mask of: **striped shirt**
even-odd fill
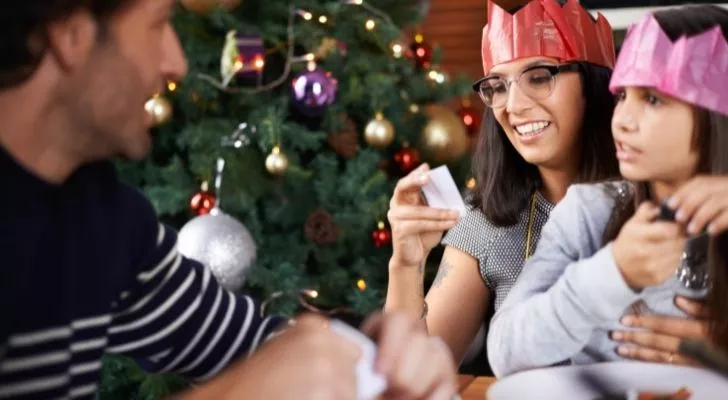
[[[84,166],[62,185],[49,185],[22,168],[0,146],[0,181],[7,190],[0,197],[0,374],[0,399],[91,399],[96,391],[104,353],[127,355],[136,359],[152,372],[175,372],[195,380],[209,380],[235,360],[251,352],[279,327],[284,318],[262,317],[259,305],[252,298],[231,293],[221,288],[208,269],[178,254],[176,232],[159,223],[150,203],[137,191],[119,182],[112,165],[107,162]]]

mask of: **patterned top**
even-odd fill
[[[442,244],[454,247],[469,254],[478,260],[480,274],[485,284],[494,293],[495,301],[495,310],[497,311],[515,282],[523,267],[526,243],[530,205],[530,196],[529,205],[520,213],[518,222],[514,225],[505,227],[498,227],[488,220],[481,210],[470,208],[464,218],[444,236]],[[536,198],[536,211],[534,216],[531,249],[532,254],[539,240],[542,227],[544,226],[554,205],[544,198],[541,193],[537,191]]]

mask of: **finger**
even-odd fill
[[[706,337],[706,324],[704,321],[681,318],[679,318],[651,315],[627,315],[620,320],[622,324],[629,327],[642,328],[657,333],[674,336],[680,338],[702,338]]]
[[[649,222],[654,220],[658,217],[660,212],[659,207],[655,206],[652,202],[644,201],[639,206],[634,214],[633,219],[644,222]]]
[[[430,232],[442,232],[451,228],[457,224],[457,220],[437,221],[419,221],[405,220],[392,225],[392,232],[394,236],[401,236]]]
[[[690,181],[679,189],[670,199],[668,203],[676,212],[676,220],[683,222],[689,221],[701,204],[703,204],[708,198],[712,196],[716,189],[715,185],[711,185],[709,180],[707,180],[703,177],[699,177]]]
[[[680,338],[673,336],[647,331],[616,331],[611,334],[612,339],[619,342],[628,343],[650,348],[655,350],[659,350],[674,353],[678,352],[678,348],[680,343]]]
[[[691,361],[678,354],[637,346],[622,345],[617,348],[617,353],[621,356],[626,358],[650,362],[670,364],[691,365]]]
[[[458,220],[460,215],[458,211],[446,209],[423,206],[400,205],[391,208],[388,212],[388,217],[390,221],[395,220]]]
[[[707,230],[710,235],[716,236],[725,232],[728,230],[728,210],[724,210],[713,219],[709,224]]]
[[[728,206],[723,198],[714,196],[712,196],[701,203],[692,216],[688,221],[687,230],[689,234],[694,235],[703,232],[711,221],[723,212],[727,210]]]
[[[437,365],[431,361],[437,357],[429,353],[428,338],[423,332],[409,338],[407,347],[400,350],[400,354],[394,367],[386,376],[391,386],[392,393],[407,398],[422,398],[436,383],[438,376]]]
[[[673,238],[681,237],[685,236],[681,225],[673,222],[663,221],[656,221],[648,223],[642,224],[637,227],[639,234],[647,240],[658,242]]]
[[[390,206],[404,200],[403,197],[407,194],[414,191],[418,192],[422,186],[426,185],[429,179],[426,171],[418,171],[416,170],[398,181],[395,187]]]
[[[370,324],[365,324],[366,333],[378,343],[379,349],[375,366],[376,370],[386,376],[395,366],[402,350],[407,348],[408,340],[417,326],[414,319],[402,313],[388,313],[382,315]]]
[[[677,306],[686,313],[691,316],[697,318],[708,318],[708,310],[707,305],[700,301],[693,300],[682,296],[676,296],[675,301]]]

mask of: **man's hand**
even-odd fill
[[[356,386],[355,365],[360,356],[359,346],[329,329],[327,319],[312,315],[298,317],[295,324],[267,343],[249,359],[240,361],[238,365],[233,366],[220,377],[181,398],[187,400],[217,399],[221,400],[249,398],[260,399],[356,400]]]
[[[388,390],[384,398],[408,399],[449,400],[457,393],[457,370],[450,351],[440,338],[429,336],[419,321],[403,314],[394,313],[372,315],[363,325],[362,331],[377,342],[379,349],[375,369],[384,375],[388,382]]]
[[[617,353],[624,357],[652,362],[695,365],[693,361],[678,354],[678,349],[680,341],[685,338],[693,338],[708,339],[707,321],[704,319],[707,315],[707,309],[704,304],[682,297],[676,297],[676,304],[693,319],[660,316],[656,315],[630,315],[623,317],[621,322],[626,326],[647,329],[639,332],[619,331],[612,332],[612,339],[624,343],[617,348]]]

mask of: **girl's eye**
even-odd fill
[[[624,89],[619,89],[615,94],[614,96],[616,101],[619,102],[624,100],[626,96]]]
[[[652,93],[647,93],[645,96],[645,101],[649,104],[653,106],[661,105],[662,103],[661,99]]]

